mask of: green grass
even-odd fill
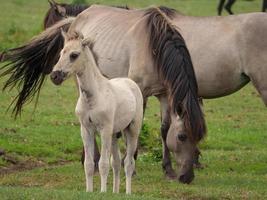
[[[99,194],[99,176],[95,180],[95,193],[91,194],[85,193],[84,178],[83,170],[79,162],[81,147],[81,142],[78,122],[75,116],[74,111],[77,95],[73,81],[69,80],[61,87],[54,87],[48,79],[41,93],[38,105],[36,109],[34,103],[27,105],[20,119],[14,120],[6,110],[16,93],[16,90],[0,93],[0,149],[4,149],[9,156],[21,163],[38,163],[44,167],[31,170],[2,175],[0,179],[0,199],[152,199],[267,199],[267,193],[267,111],[254,88],[250,85],[233,95],[223,98],[211,100],[205,100],[204,104],[208,129],[208,137],[201,143],[202,155],[202,162],[207,166],[202,170],[196,170],[196,177],[193,183],[189,185],[183,185],[176,182],[164,180],[161,170],[161,164],[158,159],[161,151],[159,132],[160,125],[159,120],[159,105],[155,98],[150,99],[145,118],[146,129],[149,133],[144,139],[142,154],[137,161],[137,168],[138,174],[133,181],[133,196],[115,195],[110,193],[112,176],[110,176],[109,190],[108,194]],[[1,9],[0,16],[0,50],[18,46],[40,32],[42,27],[42,19],[48,7],[47,1],[31,0],[14,0],[6,1],[0,0]],[[149,5],[165,5],[173,7],[186,14],[198,16],[216,15],[216,1],[206,0],[153,0],[142,1],[134,0],[130,1],[122,0],[100,0],[96,2],[114,5],[128,5],[132,7],[145,7]],[[261,0],[249,1],[240,1],[234,5],[233,10],[239,13],[259,11],[261,6]],[[0,156],[0,171],[6,167],[13,166]],[[121,192],[125,191],[124,176],[122,172]],[[86,1],[90,4],[94,1]],[[2,78],[0,85],[4,82]]]

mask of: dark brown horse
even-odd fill
[[[44,25],[44,29],[45,29],[53,25],[57,22],[67,17],[68,16],[76,16],[83,11],[89,7],[90,7],[90,5],[74,4],[72,4],[58,3],[53,0],[49,0],[50,8],[47,12],[45,17],[43,25]]]

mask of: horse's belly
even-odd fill
[[[213,76],[212,74],[204,76],[199,77],[197,74],[199,92],[199,96],[200,96],[204,98],[216,98],[225,96],[233,93],[237,91],[249,82],[249,78],[241,73],[236,74],[235,75],[233,71],[232,73],[228,72],[230,73],[221,73],[216,76]]]

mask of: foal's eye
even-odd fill
[[[71,61],[75,61],[78,57],[80,54],[78,52],[74,52],[70,54],[70,59]]]

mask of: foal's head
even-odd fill
[[[73,74],[80,74],[84,71],[85,64],[90,64],[89,61],[95,62],[95,59],[90,49],[92,48],[92,44],[93,44],[92,40],[88,39],[84,39],[83,35],[81,33],[75,32],[71,35],[62,31],[62,34],[64,38],[65,43],[63,49],[61,50],[60,57],[52,72],[50,76],[53,83],[57,85],[59,85],[65,80]],[[92,58],[88,60],[88,56]]]

